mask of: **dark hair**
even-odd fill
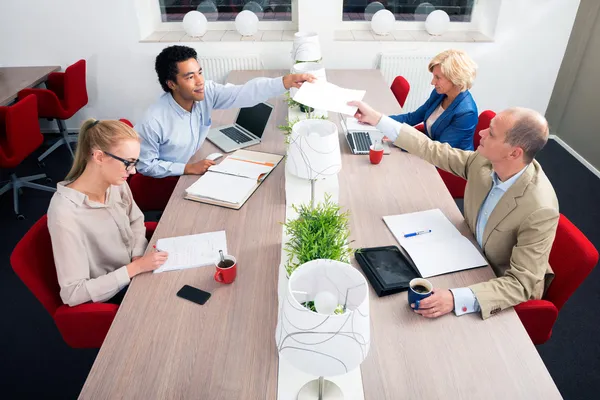
[[[162,50],[160,54],[156,58],[155,65],[155,69],[158,76],[159,83],[165,92],[172,92],[168,86],[166,81],[170,80],[176,83],[176,76],[178,72],[177,63],[191,59],[197,59],[197,52],[192,48],[185,46],[173,45]]]

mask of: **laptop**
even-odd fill
[[[372,126],[366,125],[362,126],[353,118],[349,118],[345,120],[342,117],[342,125],[345,130],[345,134],[347,142],[353,154],[360,155],[369,154],[370,147],[376,139],[381,142],[381,140],[384,136],[383,134]],[[383,142],[384,154],[390,154],[390,148],[388,142]]]
[[[210,129],[208,134],[207,139],[226,153],[239,149],[254,145],[259,144],[263,135],[273,108],[272,106],[266,103],[260,103],[252,107],[241,108],[238,113],[235,123],[233,124]]]

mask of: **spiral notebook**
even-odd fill
[[[240,209],[266,178],[277,166],[284,157],[279,155],[245,150],[237,150],[218,164],[213,166],[193,184],[187,188],[185,198],[191,200],[236,209]]]

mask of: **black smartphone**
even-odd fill
[[[188,285],[184,285],[177,293],[177,296],[188,300],[196,303],[202,305],[211,297],[211,293],[204,291]]]

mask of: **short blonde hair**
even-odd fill
[[[122,140],[132,139],[140,141],[138,134],[129,126],[121,121],[111,120],[105,120],[101,121],[91,118],[84,122],[80,130],[74,161],[70,171],[65,179],[67,181],[73,181],[80,177],[86,168],[89,157],[94,149],[99,149],[103,151],[108,151]]]
[[[440,65],[442,74],[456,86],[460,87],[462,92],[471,88],[475,79],[477,70],[477,65],[464,51],[460,50],[451,49],[443,52],[434,57],[429,63],[428,70],[432,73],[435,66]]]

